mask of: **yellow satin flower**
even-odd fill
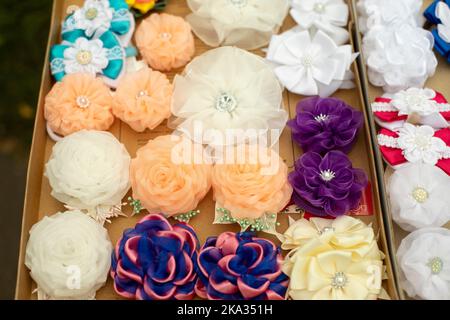
[[[126,0],[126,3],[130,6],[128,7],[134,8],[138,10],[143,14],[147,13],[148,12],[152,9],[154,8],[156,0]]]

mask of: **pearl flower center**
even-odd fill
[[[322,3],[316,3],[314,6],[314,11],[319,14],[324,13],[325,9],[325,5]]]
[[[326,169],[328,170],[322,171],[320,172],[320,176],[322,179],[323,180],[327,182],[332,180],[334,179],[336,174],[332,170]]]
[[[438,257],[433,257],[435,258],[430,259],[427,265],[429,266],[433,275],[436,275],[442,272],[444,263],[442,259]]]
[[[302,64],[305,68],[309,68],[313,67],[314,63],[314,58],[310,55],[304,55],[302,58],[301,62]]]
[[[425,203],[429,196],[428,192],[424,188],[418,187],[414,189],[412,193],[413,198],[419,203]]]
[[[163,40],[168,41],[172,38],[172,34],[167,32],[163,32],[158,36]]]
[[[319,122],[323,122],[327,120],[328,120],[329,116],[324,114],[321,114],[319,115],[314,118],[315,120],[315,121]]]
[[[98,10],[95,8],[90,8],[86,11],[85,16],[88,20],[94,20],[98,15]]]
[[[137,99],[148,96],[148,94],[147,90],[141,90],[141,92],[140,90],[136,96],[136,100]]]
[[[336,272],[334,276],[332,277],[331,286],[335,289],[341,289],[345,287],[348,282],[347,276],[342,272]]]
[[[89,107],[90,103],[89,99],[85,96],[80,96],[76,98],[76,103],[80,108],[84,109]]]
[[[422,135],[416,135],[414,138],[414,143],[418,148],[422,150],[426,150],[430,147],[431,143],[431,137],[426,136]]]
[[[86,50],[81,50],[77,53],[76,58],[77,62],[82,65],[86,65],[90,63],[92,60],[92,54],[90,51]]]
[[[229,0],[231,4],[237,7],[241,8],[247,5],[247,0]]]
[[[235,97],[227,93],[222,93],[218,98],[216,102],[215,108],[221,112],[231,112],[235,110],[237,106],[237,101]]]

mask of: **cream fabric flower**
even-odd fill
[[[45,217],[31,228],[26,250],[25,263],[30,270],[30,275],[37,284],[39,299],[71,299],[75,300],[94,299],[97,290],[103,286],[107,279],[111,261],[112,245],[109,239],[107,231],[99,224],[79,211],[66,211],[49,217]]]
[[[450,300],[450,230],[442,228],[426,228],[415,231],[404,238],[397,251],[397,258],[401,269],[400,280],[400,284],[410,297],[418,299],[433,300]]]
[[[269,41],[272,34],[277,32],[281,26],[289,8],[288,0],[188,0],[187,3],[193,13],[187,16],[186,19],[191,25],[194,32],[200,39],[208,45],[212,47],[233,45],[244,49],[251,50],[259,48],[266,45]]]
[[[109,132],[83,130],[65,137],[54,146],[50,160],[46,163],[45,173],[52,189],[51,195],[58,200],[72,208],[86,210],[88,214],[102,222],[114,215],[112,211],[113,207],[120,205],[123,198],[130,188],[129,173],[130,157],[124,146]]]
[[[420,228],[431,227],[441,227],[450,220],[450,199],[448,196],[448,190],[450,190],[450,178],[444,171],[432,165],[420,164],[412,164],[395,171],[389,179],[388,184],[388,191],[391,207],[392,217],[401,228],[408,231],[413,231]]]

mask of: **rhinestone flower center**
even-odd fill
[[[237,7],[241,8],[247,5],[247,0],[229,0],[231,4]]]
[[[172,38],[172,34],[167,32],[163,32],[159,35],[162,40],[166,40],[167,41],[171,39]]]
[[[82,65],[86,65],[90,63],[92,60],[92,54],[90,51],[86,50],[81,50],[77,53],[76,58],[77,62]]]
[[[314,6],[314,10],[315,12],[321,14],[319,13],[324,13],[325,9],[325,5],[322,3],[316,3]]]
[[[435,275],[439,274],[443,270],[443,266],[444,264],[442,259],[438,257],[433,257],[435,258],[430,259],[427,265],[429,266],[433,275]]]
[[[429,196],[428,191],[421,187],[418,187],[414,189],[412,193],[413,198],[419,203],[425,203]]]
[[[314,118],[315,120],[315,121],[319,122],[323,122],[327,120],[328,120],[329,116],[325,114],[321,114],[319,115]]]
[[[88,108],[90,104],[90,103],[89,99],[85,96],[79,96],[78,98],[77,96],[76,102],[78,106],[79,107],[83,109]]]
[[[306,55],[302,57],[302,62],[301,60],[302,65],[306,68],[311,68],[313,66],[314,62],[314,58],[310,55]]]
[[[348,282],[347,276],[342,272],[336,272],[334,276],[332,277],[331,286],[335,289],[341,289],[345,287]]]
[[[218,98],[216,102],[215,108],[221,112],[231,112],[235,110],[237,106],[237,101],[235,97],[227,93],[222,93]]]
[[[320,172],[320,176],[324,181],[328,182],[334,179],[336,175],[334,171],[328,169]]]
[[[98,15],[98,10],[95,8],[90,8],[86,11],[85,16],[88,20],[94,20]]]
[[[148,92],[145,90],[141,90],[141,92],[140,90],[136,96],[137,99],[148,96]]]

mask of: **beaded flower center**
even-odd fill
[[[348,282],[347,276],[342,272],[336,272],[334,276],[332,277],[331,286],[335,289],[341,289],[345,287]]]
[[[323,122],[327,120],[328,120],[329,116],[325,114],[321,114],[319,115],[314,118],[315,120],[315,121],[319,122]]]
[[[231,4],[235,6],[240,8],[246,6],[247,4],[247,0],[229,0]]]
[[[328,169],[323,171],[322,172],[321,170],[320,175],[322,179],[323,180],[327,182],[333,180],[335,178],[336,174],[332,170]]]
[[[222,93],[218,98],[216,102],[215,108],[221,112],[228,112],[230,113],[236,109],[237,105],[237,101],[235,97],[227,93]]]
[[[136,96],[136,100],[137,99],[148,96],[148,94],[147,90],[141,90],[141,92],[140,90]]]
[[[90,51],[86,50],[81,50],[77,53],[76,58],[77,62],[82,65],[86,65],[90,63],[92,60],[92,54]]]
[[[429,266],[433,275],[436,275],[440,273],[443,269],[443,264],[444,264],[441,258],[437,257],[433,257],[435,258],[430,259],[427,265]]]
[[[322,3],[316,3],[314,6],[314,11],[319,14],[324,13],[325,9],[325,5]]]
[[[167,41],[171,39],[172,38],[172,34],[167,32],[162,32],[159,36],[161,39]]]
[[[90,8],[86,11],[85,16],[88,20],[94,20],[98,15],[98,10],[95,8]]]
[[[76,98],[76,103],[80,108],[84,109],[88,107],[89,107],[90,103],[89,99],[85,96],[80,96]]]
[[[413,198],[419,203],[425,203],[429,196],[428,191],[421,187],[418,187],[414,189],[412,193]]]
[[[304,55],[301,62],[302,64],[305,68],[309,68],[313,67],[314,62],[314,58],[310,55]]]

